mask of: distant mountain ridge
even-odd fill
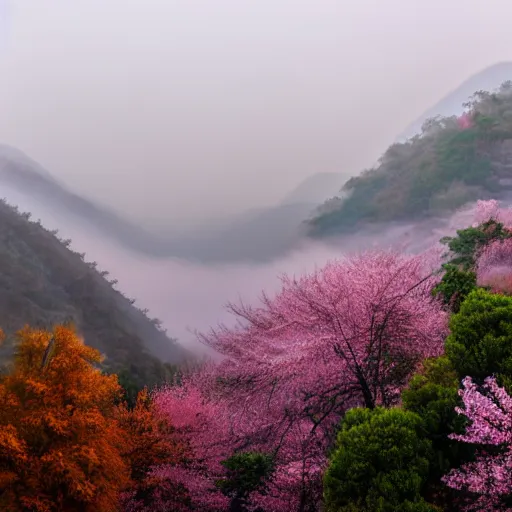
[[[493,90],[505,81],[512,79],[512,62],[501,62],[488,67],[470,77],[455,89],[449,93],[408,126],[396,139],[397,142],[402,142],[421,132],[421,127],[426,120],[437,116],[448,117],[455,115],[460,115],[463,111],[463,104],[476,92],[481,90],[488,91]]]
[[[509,191],[512,183],[512,81],[506,79],[502,84],[495,84],[490,91],[477,91],[472,97],[463,99],[468,103],[467,111],[464,116],[430,117],[428,122],[423,124],[423,131],[404,142],[392,144],[382,156],[377,166],[350,179],[343,187],[343,198],[327,201],[309,222],[309,234],[315,237],[323,237],[356,230],[369,223],[416,221],[437,216],[450,215],[455,209],[475,200],[492,197],[499,198]],[[507,65],[498,68],[503,72],[509,69]]]
[[[143,246],[150,254],[157,255],[163,254],[163,241],[136,225],[122,218],[114,212],[68,190],[56,180],[41,166],[22,152],[9,146],[0,145],[0,186],[4,184],[18,190],[32,199],[57,212],[75,216],[96,226],[123,245],[133,250],[138,250]]]
[[[156,234],[145,229],[87,198],[82,197],[68,190],[39,165],[20,151],[0,144],[0,184],[16,190],[30,199],[30,203],[43,205],[45,211],[52,211],[55,217],[74,218],[131,251],[157,258],[175,258],[202,263],[215,263],[244,261],[263,262],[278,257],[294,247],[303,234],[302,220],[313,212],[325,190],[337,190],[343,181],[334,172],[312,176],[279,204],[274,207],[251,210],[243,213],[229,222],[213,227],[208,225],[203,229],[198,228],[187,236],[173,232]],[[316,190],[320,179],[321,191]]]

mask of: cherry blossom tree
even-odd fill
[[[481,497],[469,506],[467,510],[483,511],[494,510],[512,510],[500,499],[512,495],[512,399],[503,388],[499,387],[494,378],[487,378],[481,391],[469,376],[463,380],[463,388],[459,392],[464,404],[464,408],[456,408],[457,412],[467,417],[470,423],[466,428],[466,432],[461,435],[452,434],[450,438],[481,446],[481,450],[475,462],[467,463],[459,469],[452,470],[443,480],[450,487],[475,493]]]
[[[495,240],[485,247],[482,250],[477,261],[477,284],[480,286],[489,287],[494,291],[499,292],[512,293],[512,237],[504,240]]]
[[[315,445],[309,422],[297,420],[290,414],[282,413],[283,405],[270,407],[262,406],[257,414],[243,417],[243,402],[235,406],[227,400],[219,398],[210,380],[221,378],[212,372],[212,368],[207,367],[200,372],[185,379],[181,386],[170,386],[157,391],[153,397],[156,414],[161,419],[166,419],[174,427],[174,436],[182,443],[186,444],[193,455],[186,463],[155,466],[150,475],[160,483],[162,500],[154,505],[158,512],[167,511],[166,493],[168,489],[185,488],[190,498],[190,505],[201,510],[224,511],[229,509],[229,499],[221,493],[217,482],[226,476],[226,469],[222,462],[228,459],[232,454],[254,449],[272,456],[277,467],[274,477],[263,489],[259,489],[248,496],[250,506],[278,512],[287,512],[291,510],[304,510],[308,499],[320,502],[321,476],[325,465],[324,446],[319,450],[320,436]],[[183,510],[189,509],[183,504]]]
[[[496,231],[497,237],[478,249],[476,265],[477,282],[478,286],[490,287],[494,292],[512,293],[512,237],[512,208],[500,208],[498,201],[494,200],[488,201],[478,201],[475,213],[475,225],[486,225],[486,229]],[[503,227],[499,233],[497,223]]]
[[[263,294],[261,307],[229,305],[230,309],[240,320],[237,329],[222,328],[202,337],[202,341],[228,358],[220,366],[221,373],[234,380],[237,398],[251,399],[255,389],[275,395],[279,387],[288,398],[288,408],[295,399],[312,422],[317,423],[332,412],[345,410],[347,405],[360,404],[373,409],[377,404],[390,405],[396,402],[399,388],[403,385],[420,359],[440,355],[443,349],[443,340],[447,331],[446,318],[438,301],[432,298],[431,291],[438,279],[433,270],[440,264],[435,252],[414,256],[381,251],[365,253],[329,263],[322,269],[300,278],[282,277],[282,291],[273,298]]]
[[[432,251],[416,257],[381,251],[365,253],[330,263],[323,268],[301,278],[282,277],[282,289],[274,298],[263,294],[261,306],[229,305],[230,309],[239,320],[234,329],[223,326],[201,337],[202,341],[223,355],[225,359],[218,365],[207,365],[198,372],[185,378],[180,386],[167,387],[156,392],[153,397],[156,412],[168,420],[193,455],[186,464],[156,466],[151,474],[164,485],[183,486],[188,490],[192,506],[206,511],[228,510],[230,504],[216,483],[227,475],[223,462],[237,453],[249,452],[267,454],[272,457],[275,470],[263,489],[258,488],[247,498],[248,510],[299,511],[316,510],[321,500],[322,476],[327,464],[326,454],[332,443],[334,430],[345,411],[360,404],[370,408],[397,403],[401,389],[421,359],[441,354],[447,329],[446,316],[439,301],[432,296],[431,289],[438,281],[439,253]]]
[[[502,224],[507,228],[512,227],[512,208],[502,208],[497,200],[491,199],[493,200],[479,200],[477,202],[474,214],[474,222],[473,227],[476,227],[486,222],[493,220]]]
[[[188,468],[160,468],[154,473],[185,483],[204,509],[220,507],[225,498],[214,492],[214,481],[223,471],[221,462],[233,453],[248,450],[272,454],[276,464],[275,476],[263,493],[259,492],[252,496],[252,505],[277,510],[314,510],[314,501],[320,502],[321,476],[326,464],[326,453],[340,418],[347,409],[360,405],[372,407],[397,403],[401,389],[421,359],[441,354],[447,329],[446,316],[439,301],[432,297],[431,290],[439,279],[432,270],[439,266],[439,254],[432,252],[417,256],[406,256],[391,252],[370,252],[330,263],[323,268],[301,278],[283,277],[281,292],[272,298],[264,294],[261,307],[229,305],[239,322],[235,328],[221,327],[200,339],[226,357],[217,367],[201,371],[181,389],[169,388],[156,395],[154,400],[175,426],[189,432],[191,445],[199,463]]]

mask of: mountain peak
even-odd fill
[[[464,109],[463,105],[475,92],[480,90],[491,91],[497,88],[505,81],[512,79],[512,62],[507,61],[503,61],[487,67],[471,76],[426,111],[417,119],[413,122],[397,137],[396,142],[402,142],[421,132],[421,127],[426,120],[437,116],[446,117],[454,115],[461,115]]]

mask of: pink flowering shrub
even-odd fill
[[[476,271],[477,275],[477,283],[479,286],[488,287],[495,292],[502,293],[512,293],[512,238],[506,238],[493,240],[482,248],[477,255]],[[501,223],[504,227],[506,234],[512,224],[512,209],[508,209],[500,208],[498,202],[494,200],[488,201],[478,201],[475,216],[475,224],[478,225],[491,221],[495,221]],[[491,224],[488,229],[494,229]]]
[[[489,287],[495,292],[512,293],[512,237],[504,240],[496,240],[491,242],[481,250],[478,258],[476,267],[477,277],[477,282],[478,286]]]
[[[491,199],[493,200],[481,200],[477,202],[474,214],[474,222],[473,226],[475,227],[491,220],[502,223],[505,228],[512,228],[512,208],[501,208],[497,200]]]
[[[505,497],[512,494],[512,399],[503,388],[499,387],[494,378],[487,378],[481,391],[469,376],[463,380],[463,388],[459,393],[463,400],[464,408],[457,408],[457,413],[465,415],[470,422],[464,435],[452,434],[451,438],[464,442],[480,445],[481,449],[476,461],[464,465],[459,469],[452,470],[443,480],[450,487],[475,493],[480,496],[477,501],[469,506],[467,510],[483,511],[490,510],[512,510],[504,506],[500,498]],[[493,450],[489,447],[499,447]]]

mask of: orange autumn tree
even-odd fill
[[[127,440],[120,425],[118,403],[122,394],[116,376],[105,376],[94,366],[102,360],[99,352],[83,344],[72,329],[60,325],[51,332],[26,328],[18,333],[18,343],[11,373],[0,378],[0,510],[7,512],[23,511],[42,512],[74,511],[93,512],[113,512],[119,509],[118,501],[119,493],[128,485],[130,470],[122,455],[126,447]]]

